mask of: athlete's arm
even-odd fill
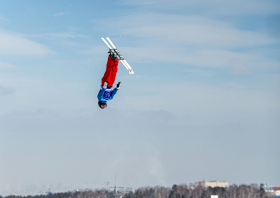
[[[104,93],[106,89],[107,88],[103,88],[102,86],[102,88],[99,92],[97,96],[98,100],[100,101],[103,97]]]
[[[112,100],[113,98],[117,92],[119,90],[116,88],[112,91],[111,98]]]

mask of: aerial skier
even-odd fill
[[[121,83],[121,82],[118,83],[116,87],[116,88],[113,89],[112,87],[115,81],[116,76],[118,69],[119,60],[116,59],[113,54],[109,52],[108,61],[107,60],[106,70],[103,77],[101,81],[101,88],[97,96],[98,100],[98,104],[101,109],[103,109],[107,106],[107,102],[108,100],[112,100],[115,95],[120,87]]]
[[[98,100],[98,104],[101,109],[103,109],[107,107],[107,103],[108,101],[113,99],[115,95],[120,88],[121,82],[118,82],[117,86],[113,90],[113,86],[118,70],[118,65],[120,60],[123,65],[124,65],[129,72],[130,74],[134,74],[134,71],[123,57],[117,50],[111,40],[107,37],[108,42],[112,45],[112,47],[108,44],[104,38],[102,38],[102,39],[109,48],[109,54],[106,67],[106,70],[103,77],[101,81],[101,88],[97,96]]]

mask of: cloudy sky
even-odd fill
[[[114,183],[114,177],[116,172],[119,185],[133,188],[159,185],[168,186],[205,180],[216,180],[227,181],[231,184],[267,183],[271,185],[280,185],[280,148],[279,144],[280,118],[280,2],[276,0],[231,0],[190,1],[186,0],[153,0],[131,1],[127,0],[79,1],[68,0],[58,1],[17,0],[13,1],[4,0],[0,2],[0,185],[13,184],[57,184],[78,186],[82,183],[100,183],[105,180]],[[97,95],[101,79],[105,69],[108,48],[99,38],[109,36],[134,69],[135,74],[131,76],[121,64],[116,81],[122,81],[121,89],[105,110],[101,110],[97,104]]]

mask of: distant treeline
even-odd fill
[[[265,192],[262,188],[261,190],[257,185],[233,185],[227,188],[218,187],[212,188],[211,187],[205,188],[198,186],[194,188],[186,185],[175,185],[171,188],[158,186],[154,187],[145,187],[139,188],[134,191],[132,189],[128,188],[125,189],[122,196],[124,198],[209,198],[213,195],[217,195],[221,198],[274,198],[275,196]],[[4,197],[6,198],[113,198],[115,194],[113,192],[103,189],[99,190],[90,190],[78,191],[74,193],[69,192],[61,193],[50,193],[46,195],[28,196],[16,196],[12,195]]]

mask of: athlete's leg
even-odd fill
[[[106,87],[112,87],[114,83],[118,69],[118,66],[119,60],[113,60],[109,55],[108,58],[108,62],[107,60],[106,70],[102,79],[102,87],[106,81],[108,82],[108,86]]]

